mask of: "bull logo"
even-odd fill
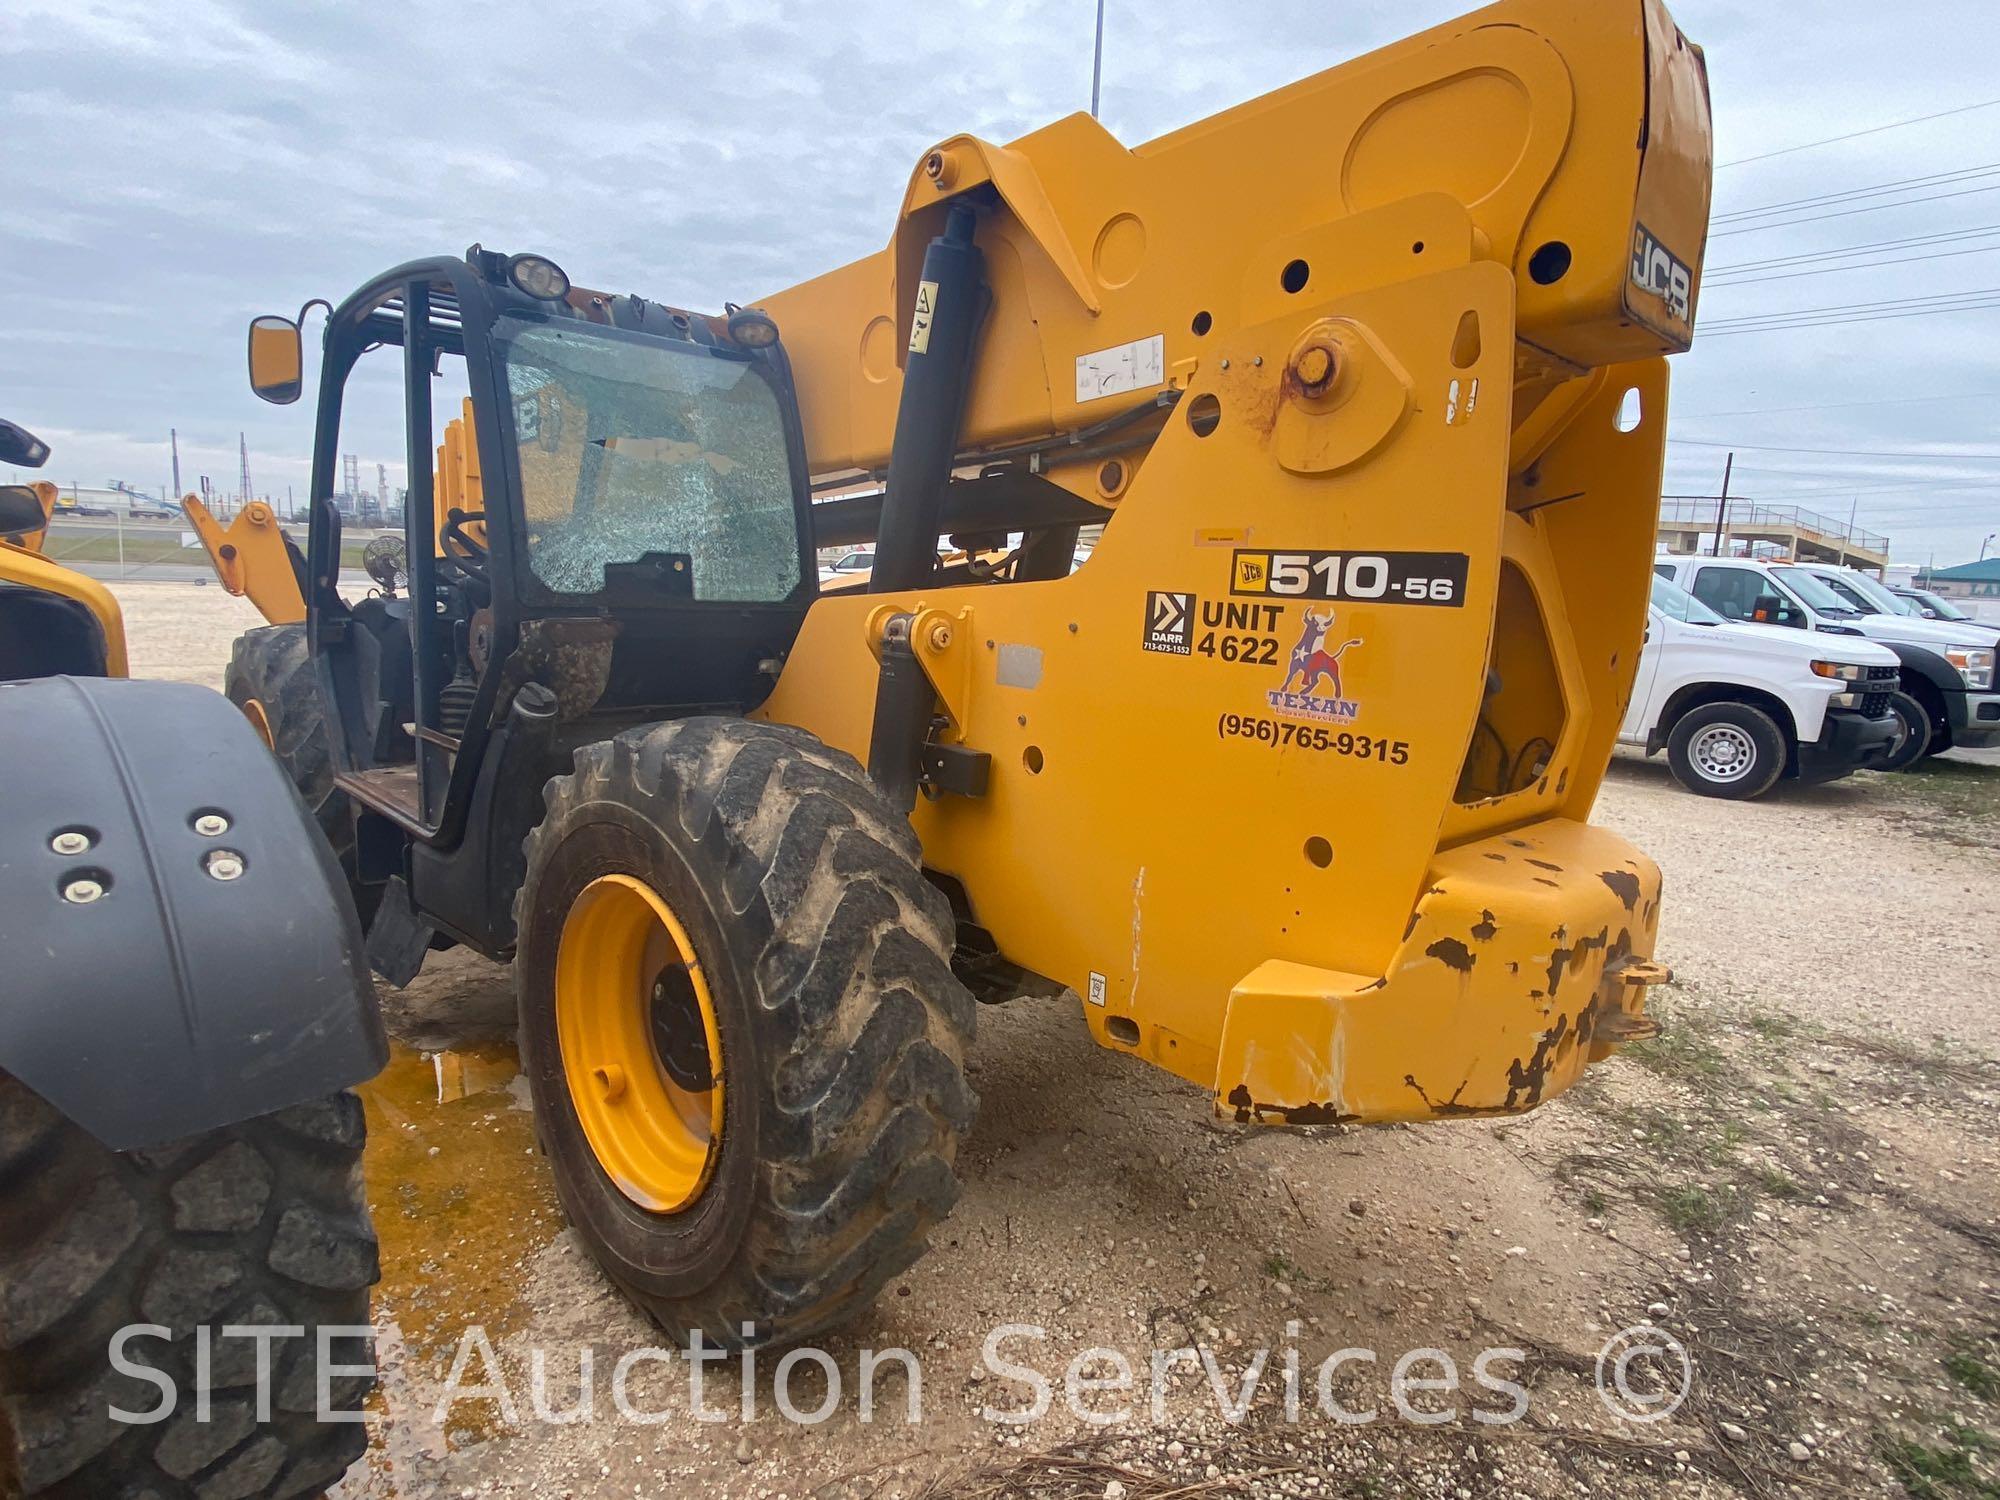
[[[1350,638],[1330,650],[1326,644],[1335,622],[1334,610],[1318,613],[1308,609],[1304,614],[1300,636],[1289,654],[1283,686],[1267,692],[1267,699],[1273,709],[1291,716],[1330,722],[1350,722],[1358,717],[1359,704],[1345,698],[1342,686],[1340,663],[1347,650],[1364,645],[1361,638]]]

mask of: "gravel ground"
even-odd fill
[[[926,1258],[828,1347],[843,1393],[824,1423],[798,1426],[774,1412],[774,1357],[760,1360],[746,1395],[733,1363],[712,1367],[706,1399],[721,1421],[694,1420],[685,1365],[637,1364],[632,1403],[666,1419],[641,1425],[612,1409],[609,1372],[659,1336],[609,1287],[561,1224],[512,1072],[507,973],[455,954],[385,1001],[401,1046],[371,1095],[371,1193],[386,1249],[378,1318],[389,1368],[370,1455],[338,1497],[652,1495],[671,1487],[739,1497],[1126,1496],[1994,1495],[2000,1441],[2000,1062],[2000,993],[1990,911],[2000,770],[1991,757],[1948,757],[1911,776],[1864,776],[1735,806],[1682,793],[1659,763],[1620,753],[1598,814],[1659,860],[1668,877],[1660,954],[1678,977],[1655,996],[1665,1029],[1529,1117],[1409,1128],[1246,1133],[1208,1126],[1197,1092],[1087,1041],[1070,1001],[1024,1001],[983,1011],[974,1062],[983,1115],[961,1159],[966,1194]],[[256,618],[214,589],[121,585],[140,670],[218,683],[229,636]],[[1656,1323],[1688,1350],[1694,1374],[1685,1402],[1659,1423],[1619,1421],[1598,1398],[1596,1361],[1610,1334]],[[982,1362],[982,1340],[1003,1323],[1037,1325],[1001,1352],[1049,1379],[1136,1367],[1135,1411],[1102,1427],[1064,1405],[1023,1426],[997,1419],[1032,1393]],[[904,1421],[910,1379],[880,1381],[872,1422],[856,1409],[863,1350],[913,1350],[924,1420]],[[1461,1385],[1410,1397],[1424,1423],[1393,1405],[1390,1372],[1412,1350],[1444,1350]],[[535,1419],[531,1371],[539,1347],[549,1409],[572,1405],[586,1348],[594,1359],[595,1414],[564,1426]],[[1343,1347],[1378,1352],[1342,1365],[1331,1394],[1379,1420],[1351,1425],[1315,1411],[1313,1368]],[[1146,1395],[1151,1350],[1199,1345],[1215,1367],[1178,1370],[1153,1418]],[[1515,1351],[1490,1371],[1523,1387],[1526,1416],[1503,1426],[1477,1420],[1510,1405],[1472,1373],[1484,1350]],[[472,1349],[458,1390],[503,1381],[514,1420],[488,1392],[432,1420],[455,1353]],[[1302,1417],[1284,1412],[1283,1362],[1295,1348],[1305,1373]],[[1259,1349],[1271,1351],[1239,1421],[1222,1414]],[[797,1407],[815,1406],[823,1375],[801,1364],[789,1388]],[[491,1368],[463,1333],[476,1322],[491,1339]],[[1078,1397],[1086,1413],[1122,1399],[1103,1391]]]

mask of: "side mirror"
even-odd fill
[[[1752,620],[1757,623],[1784,625],[1793,625],[1795,612],[1786,601],[1775,595],[1766,594],[1758,597],[1753,604]]]
[[[25,485],[0,486],[0,537],[12,537],[42,530],[47,523],[39,497],[34,487]]]
[[[298,322],[267,314],[251,320],[248,336],[248,360],[250,384],[257,397],[274,404],[290,404],[298,400],[302,390],[303,370],[301,331]]]
[[[45,463],[51,451],[44,442],[11,421],[0,420],[0,463],[29,468],[39,468]]]

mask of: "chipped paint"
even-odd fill
[[[1455,938],[1445,937],[1435,941],[1426,948],[1426,954],[1465,974],[1470,974],[1476,960],[1467,945]]]
[[[1632,911],[1638,900],[1640,892],[1640,883],[1637,876],[1629,871],[1609,871],[1600,873],[1598,878],[1619,897],[1622,904],[1628,912]]]

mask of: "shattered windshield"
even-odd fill
[[[559,324],[502,320],[494,332],[505,359],[530,567],[542,584],[557,592],[587,594],[603,590],[606,564],[638,562],[650,554],[686,554],[697,600],[768,602],[786,599],[800,583],[799,547],[785,432],[776,392],[748,363],[693,348]]]

